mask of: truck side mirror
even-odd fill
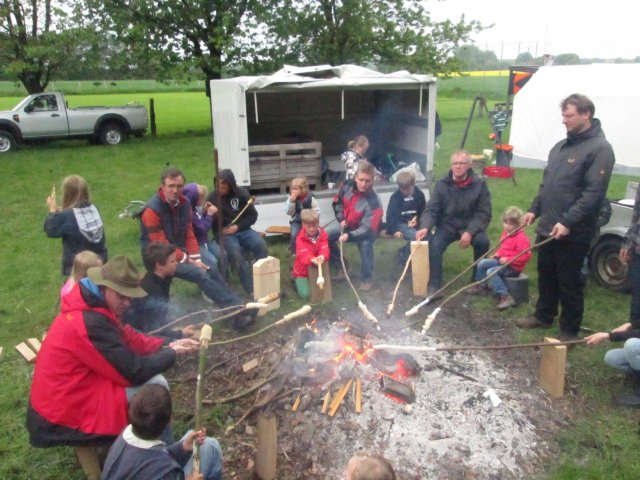
[[[24,107],[25,114],[26,113],[30,113],[34,110],[33,105],[30,104]]]

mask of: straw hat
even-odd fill
[[[139,298],[148,295],[139,285],[140,281],[140,276],[136,267],[126,256],[117,256],[110,260],[101,267],[93,267],[88,269],[87,275],[91,281],[97,285],[101,285],[112,289],[122,295],[132,298]]]

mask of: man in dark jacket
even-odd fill
[[[198,285],[204,294],[221,307],[244,304],[242,300],[226,283],[218,271],[207,266],[201,261],[199,247],[193,231],[190,201],[181,194],[185,184],[185,177],[182,171],[170,166],[161,173],[161,185],[157,193],[148,202],[141,215],[141,248],[143,249],[151,242],[156,241],[174,244],[176,248],[175,252],[178,263],[175,272],[175,276]],[[243,314],[236,317],[233,322],[234,328],[239,330],[249,327],[254,321],[256,310],[251,313]]]
[[[139,286],[139,275],[133,263],[127,257],[117,256],[101,267],[90,268],[87,274],[62,300],[61,310],[48,331],[36,361],[27,414],[27,427],[32,445],[36,447],[49,447],[61,445],[82,445],[112,441],[127,424],[127,404],[144,383],[157,383],[169,388],[166,379],[159,374],[173,366],[177,355],[196,351],[199,343],[191,339],[169,340],[142,334],[121,321],[122,314],[129,307],[131,299],[147,295]]]
[[[420,219],[420,229],[416,233],[416,240],[422,240],[435,225],[436,230],[429,241],[429,249],[430,275],[427,295],[431,295],[441,288],[443,272],[443,254],[452,242],[459,240],[459,246],[464,249],[471,245],[474,250],[475,261],[488,251],[490,242],[486,233],[492,215],[490,194],[484,180],[475,174],[471,167],[471,161],[468,152],[460,149],[451,155],[451,168],[447,175],[438,181]]]
[[[598,215],[606,194],[615,159],[613,149],[606,139],[598,119],[594,118],[595,106],[588,97],[578,94],[572,94],[561,102],[562,120],[567,132],[567,138],[557,143],[551,150],[538,193],[524,219],[525,225],[531,225],[539,218],[536,243],[552,236],[555,240],[538,248],[538,280],[539,296],[534,317],[521,319],[516,322],[521,328],[550,327],[558,313],[559,304],[562,309],[559,321],[562,340],[575,338],[579,331],[584,311],[584,286],[580,279],[580,270],[597,226]]]
[[[170,290],[172,279],[178,264],[175,258],[175,247],[171,244],[160,242],[151,242],[143,251],[143,262],[147,271],[140,282],[140,286],[148,295],[132,300],[130,308],[126,310],[123,316],[123,322],[144,333],[148,333],[163,327],[169,323]],[[159,336],[173,338],[188,338],[193,335],[195,326],[188,325],[180,330],[163,329]]]
[[[258,214],[254,205],[247,206],[250,196],[246,189],[237,185],[233,172],[229,169],[222,169],[214,180],[215,191],[211,192],[207,200],[212,204],[218,207],[217,215],[221,215],[222,221],[218,221],[217,216],[213,219],[212,230],[219,244],[222,236],[222,246],[232,265],[238,274],[241,283],[247,294],[253,295],[253,275],[249,264],[244,255],[245,250],[250,252],[256,261],[267,256],[267,245],[263,238],[250,227],[257,221]],[[219,231],[219,223],[222,223],[222,232]]]

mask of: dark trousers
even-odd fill
[[[550,325],[558,314],[558,307],[562,307],[559,322],[562,332],[576,335],[579,331],[584,311],[584,286],[580,276],[581,267],[589,248],[589,244],[563,240],[561,241],[553,241],[538,248],[538,283],[539,297],[536,305],[535,318],[544,323]],[[536,243],[546,239],[540,236],[536,239]]]
[[[635,325],[640,324],[640,255],[634,252],[631,252],[631,258],[629,266],[629,275],[631,286],[631,292],[632,296],[631,300],[630,317],[629,321]]]
[[[430,272],[429,285],[430,289],[437,289],[442,286],[443,268],[443,255],[450,244],[462,237],[459,232],[443,228],[437,228],[435,233],[429,238],[429,268]],[[474,260],[476,260],[486,253],[489,249],[490,242],[485,232],[483,231],[472,236],[471,245],[474,251]],[[474,267],[472,277],[472,281],[475,277],[476,269]]]

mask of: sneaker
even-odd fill
[[[631,393],[614,393],[612,397],[614,403],[620,406],[628,408],[640,408],[640,391],[637,390]]]
[[[552,324],[548,324],[540,321],[534,317],[526,317],[528,318],[517,319],[515,322],[518,327],[526,329],[541,328],[550,328]]]
[[[366,292],[367,291],[371,290],[371,289],[373,285],[372,281],[363,281],[359,286],[359,290]]]
[[[508,294],[500,296],[500,300],[497,306],[498,311],[499,310],[505,310],[515,305],[516,305],[516,303],[512,296]]]

